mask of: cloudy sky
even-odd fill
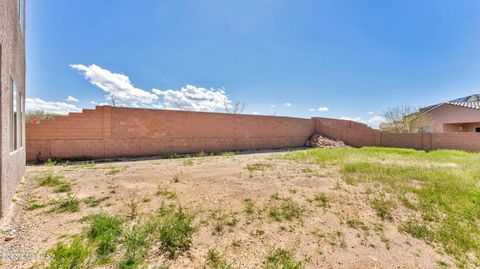
[[[319,116],[352,119],[375,126],[383,120],[380,115],[387,107],[401,104],[424,106],[480,92],[480,19],[480,1],[437,1],[415,0],[405,1],[271,0],[239,1],[203,0],[143,0],[135,1],[123,0],[109,1],[87,0],[44,0],[27,2],[27,109],[62,113],[114,102],[118,105],[155,108],[221,112],[239,100],[247,102],[245,113],[304,117]]]

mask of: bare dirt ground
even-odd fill
[[[73,184],[71,193],[81,201],[79,212],[52,212],[51,201],[66,197],[68,193],[55,193],[50,186],[39,186],[35,178],[43,175],[48,168],[44,166],[29,166],[25,180],[17,194],[16,203],[10,218],[6,218],[1,226],[1,249],[4,268],[24,268],[32,265],[30,257],[44,253],[58,242],[81,232],[86,224],[81,219],[92,214],[101,213],[131,217],[132,204],[136,205],[139,217],[155,212],[162,203],[172,203],[180,205],[195,213],[195,224],[197,228],[189,250],[174,259],[165,257],[153,249],[148,253],[147,268],[156,268],[161,265],[170,268],[205,268],[207,251],[214,248],[235,268],[263,268],[266,255],[275,248],[288,249],[305,268],[436,268],[438,260],[450,260],[440,254],[431,246],[400,231],[397,224],[401,222],[401,206],[396,208],[396,219],[384,222],[367,203],[372,197],[371,186],[354,186],[346,184],[335,167],[322,167],[316,164],[300,163],[281,159],[282,152],[261,153],[181,159],[166,159],[71,165],[57,165],[53,167],[55,174],[64,176],[62,180]],[[284,219],[276,220],[268,215],[268,207],[273,197],[290,200],[301,208],[301,214],[289,220]],[[26,210],[33,201],[47,206],[33,210]],[[99,199],[98,205],[83,202],[88,197]],[[215,218],[215,214],[228,216],[223,224]],[[246,210],[246,199],[250,199],[253,211]],[[3,241],[10,235],[15,235],[12,241]],[[116,268],[114,264],[102,268]],[[15,256],[19,261],[13,261]]]

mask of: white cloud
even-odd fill
[[[215,89],[211,88],[209,89],[198,87],[191,85],[187,85],[179,90],[165,90],[153,89],[153,92],[158,95],[163,97],[163,104],[166,109],[177,109],[199,111],[213,111],[220,108],[230,107],[232,102],[228,97],[223,89]]]
[[[287,107],[291,107],[293,105],[291,103],[287,102],[283,104],[285,105],[283,106]]]
[[[76,98],[71,96],[67,96],[69,97],[65,100],[68,102],[78,102],[80,101]]]
[[[362,117],[353,117],[343,116],[339,118],[342,120],[347,120],[359,122],[363,122]]]
[[[39,98],[26,98],[26,111],[29,112],[40,112],[56,114],[67,114],[70,112],[77,112],[81,110],[75,106],[76,105],[60,102],[55,102],[45,101]]]
[[[273,103],[271,106],[270,104],[270,108],[275,108],[275,105]]]
[[[258,112],[252,112],[253,115],[258,115]]]
[[[386,122],[386,119],[384,117],[380,116],[373,116],[371,117],[367,120],[367,123],[372,126],[376,126],[375,127],[379,126],[379,124]]]
[[[378,126],[382,123],[386,122],[386,120],[384,117],[380,116],[372,116],[367,119],[363,119],[362,117],[353,117],[343,116],[339,118],[343,120],[349,120],[358,122],[366,124],[370,126],[371,127],[378,128]]]
[[[372,112],[368,112],[368,115],[374,115],[376,113]]]
[[[327,107],[319,107],[318,110],[320,112],[327,112],[331,110]]]
[[[314,112],[316,110],[314,108],[310,108],[309,110],[310,112]]]
[[[145,103],[146,104],[150,104],[157,100],[158,96],[152,93],[134,87],[130,81],[129,77],[122,74],[113,73],[94,64],[87,66],[79,64],[73,64],[69,67],[83,72],[85,78],[93,85],[98,87],[107,93],[107,98],[112,98],[117,102],[126,102],[132,104],[132,105]]]

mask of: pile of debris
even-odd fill
[[[315,134],[306,140],[305,145],[306,147],[321,148],[344,148],[349,147],[342,141],[338,141],[327,138],[322,136],[318,134]]]

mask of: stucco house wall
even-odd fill
[[[17,138],[18,148],[14,150],[12,146],[13,136],[13,111],[12,107],[13,95],[13,85],[16,84],[16,92],[18,95],[16,107],[24,111],[25,89],[25,5],[24,0],[0,0],[0,86],[1,90],[0,95],[0,132],[1,136],[0,151],[0,218],[8,211],[11,204],[14,193],[24,175],[25,169],[25,146],[24,113],[19,113],[19,118],[17,128]]]
[[[474,132],[476,127],[480,127],[480,110],[469,108],[467,108],[449,104],[443,104],[428,113],[428,120],[431,121],[432,132]]]

